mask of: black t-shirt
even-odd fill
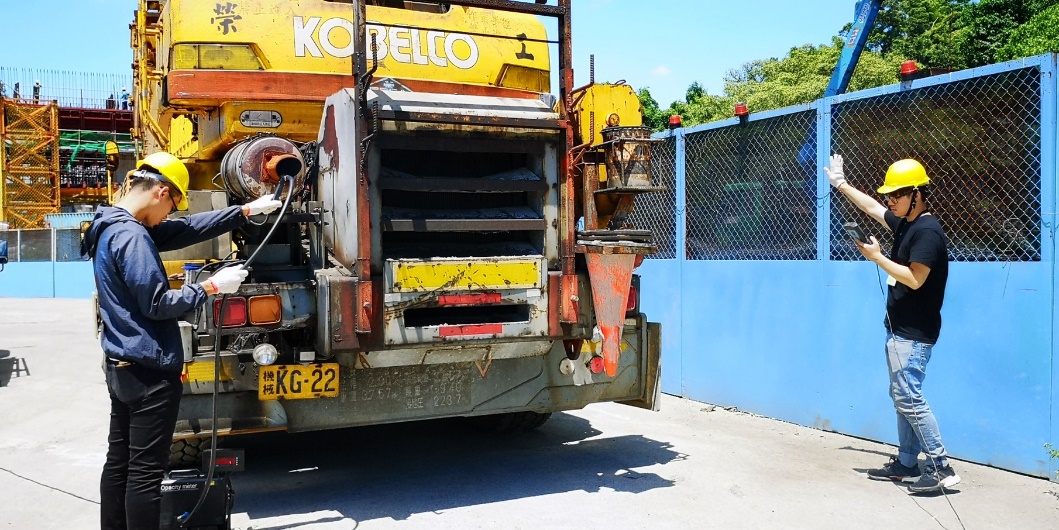
[[[907,266],[915,262],[931,268],[926,280],[919,289],[913,289],[899,282],[889,287],[886,307],[888,318],[884,318],[884,326],[894,334],[902,337],[932,344],[937,342],[941,326],[941,312],[948,273],[948,261],[946,237],[942,228],[935,216],[925,213],[910,222],[886,210],[884,220],[894,233],[894,242],[889,258],[897,264]]]

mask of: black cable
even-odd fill
[[[896,336],[894,332],[892,322],[889,311],[887,294],[882,287],[882,280],[880,271],[881,267],[876,263],[877,282],[884,300],[884,312],[887,322],[890,340],[893,344],[896,357]],[[939,489],[963,529],[967,529],[958,513],[948,497],[944,487],[941,483],[940,477],[938,477],[939,483]],[[916,423],[913,427],[914,433],[922,440],[921,431],[918,414],[916,411],[915,403],[912,403],[911,410]],[[939,473],[936,461],[930,453],[929,448],[924,447],[927,456],[935,473]],[[899,364],[898,374],[902,379],[906,388],[909,387],[907,376],[905,376],[904,371],[907,367]],[[909,394],[910,399],[913,399],[913,395]],[[900,364],[900,357],[897,359]]]
[[[72,493],[57,487],[51,486],[19,474],[0,466],[0,471],[3,471],[21,479],[55,491],[60,492],[75,498],[83,500],[96,505],[100,505],[100,502]]]
[[[204,502],[211,487],[216,465],[217,439],[217,405],[219,390],[221,333],[223,326],[224,311],[229,295],[223,293],[219,310],[219,316],[216,327],[214,350],[214,373],[211,410],[211,437],[210,460],[204,486],[195,505],[192,510],[177,517],[178,522],[182,528],[200,508]],[[244,268],[248,268],[260,251],[268,243],[287,210],[294,194],[294,177],[285,175],[278,186],[274,196],[277,200],[283,189],[283,182],[290,182],[290,189],[273,225],[255,251],[243,264]],[[233,260],[228,266],[238,263]]]

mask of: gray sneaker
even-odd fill
[[[867,470],[868,478],[874,480],[887,480],[906,483],[915,483],[921,476],[921,472],[918,467],[910,467],[902,465],[896,457],[891,457],[890,461],[881,468]]]
[[[913,493],[940,491],[944,489],[950,489],[960,483],[961,479],[952,468],[951,466],[947,466],[936,470],[928,470],[928,472],[922,474],[918,481],[908,487],[908,490]]]

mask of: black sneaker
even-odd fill
[[[950,489],[960,483],[961,479],[949,465],[941,469],[931,470],[922,474],[918,481],[908,487],[910,492],[915,493],[939,491],[946,487]]]
[[[881,468],[867,470],[868,478],[874,480],[888,480],[907,483],[913,483],[920,479],[922,474],[918,467],[910,467],[902,465],[896,457],[891,457],[890,461]]]

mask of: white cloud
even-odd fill
[[[652,72],[653,75],[658,76],[664,77],[670,75],[671,71],[668,67],[663,64],[659,64]]]

